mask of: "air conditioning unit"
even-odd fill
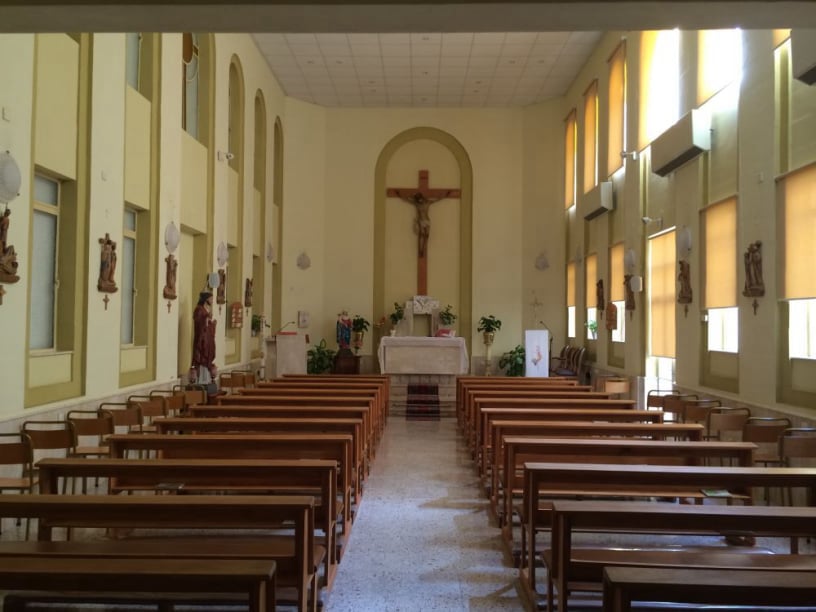
[[[579,203],[579,212],[583,218],[589,220],[594,218],[613,209],[614,207],[612,182],[606,181],[600,183],[591,190],[581,196]]]
[[[792,29],[791,35],[792,72],[795,78],[809,85],[816,83],[816,30],[812,30]]]
[[[667,175],[702,152],[710,149],[711,140],[710,129],[710,116],[705,112],[698,110],[692,110],[654,140],[651,144],[651,158],[652,172],[662,176]]]

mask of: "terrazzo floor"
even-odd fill
[[[332,589],[325,599],[326,612],[520,611],[525,609],[517,587],[517,571],[504,556],[499,529],[490,522],[487,498],[481,493],[477,476],[464,443],[457,432],[455,419],[444,418],[438,421],[410,421],[392,414],[377,452],[348,544]]]

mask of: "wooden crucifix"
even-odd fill
[[[445,198],[461,198],[461,190],[449,188],[429,188],[429,170],[419,170],[419,176],[418,187],[404,188],[387,188],[386,197],[397,197],[415,206],[417,214],[414,225],[414,229],[418,236],[417,289],[417,295],[427,295],[427,249],[431,223],[429,215],[430,205]]]

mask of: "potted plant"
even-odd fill
[[[396,301],[394,303],[394,310],[389,316],[392,326],[391,331],[391,335],[395,335],[397,325],[404,319],[404,307]]]
[[[501,329],[502,322],[493,315],[486,316],[482,316],[479,321],[477,331],[484,333],[484,343],[488,345],[492,344],[494,338],[495,332]]]
[[[585,323],[585,326],[589,331],[591,333],[592,339],[597,339],[598,324],[596,320],[590,320]]]
[[[458,316],[452,312],[452,307],[449,303],[444,309],[439,312],[439,318],[440,322],[443,326],[450,327],[454,324]]]
[[[311,348],[307,352],[307,373],[312,374],[322,374],[330,371],[332,367],[335,355],[335,351],[327,347],[325,339],[321,339],[319,343]]]
[[[367,319],[359,315],[355,315],[352,319],[352,330],[353,334],[352,345],[357,353],[359,351],[363,344],[364,333],[369,329],[370,323]]]
[[[525,347],[521,345],[517,345],[514,349],[503,353],[499,361],[499,367],[506,371],[506,376],[523,376],[525,373],[525,366],[526,354]]]

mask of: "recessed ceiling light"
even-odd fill
[[[343,60],[339,60],[339,59],[334,62],[337,64],[343,64],[344,62]]]
[[[476,80],[475,82],[477,85],[482,84],[482,81],[480,80]]]
[[[424,35],[420,38],[424,41],[428,41],[430,40],[430,36],[426,35]]]
[[[309,64],[313,65],[315,63],[314,60],[307,60],[307,64]]]

